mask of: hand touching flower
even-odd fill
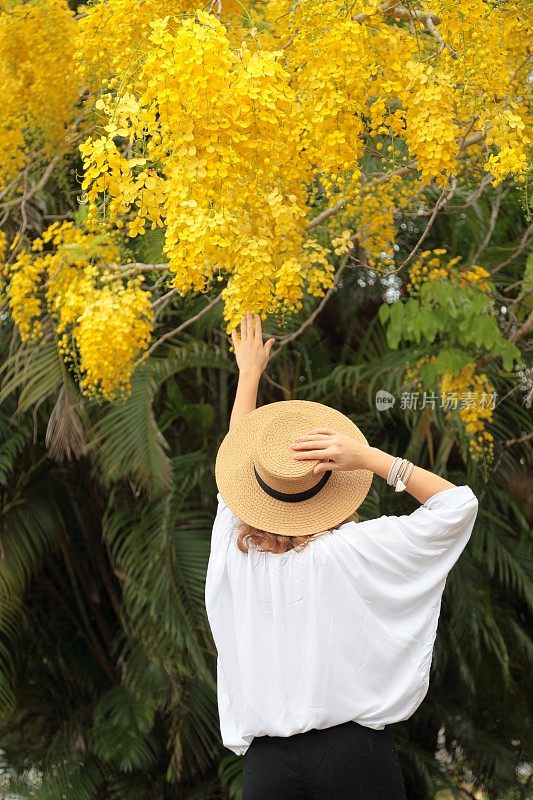
[[[247,312],[246,316],[242,317],[241,324],[240,339],[235,328],[231,333],[237,364],[241,373],[254,373],[261,374],[267,366],[271,349],[275,340],[272,336],[263,345],[261,319],[259,315]]]

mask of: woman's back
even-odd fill
[[[235,545],[238,521],[219,495],[205,589],[206,609],[218,653],[218,694],[223,745],[243,756],[255,736],[288,736],[313,729],[327,728],[351,720],[376,729],[411,716],[427,692],[432,652],[446,577],[469,540],[479,503],[469,486],[457,486],[435,494],[410,515],[382,517],[358,523],[349,522],[310,543],[302,552],[293,550],[280,555],[252,549],[245,555]]]

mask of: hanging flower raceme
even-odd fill
[[[143,276],[122,275],[119,265],[124,251],[116,232],[77,228],[72,222],[54,223],[34,242],[29,252],[20,252],[12,264],[4,269],[7,296],[12,316],[24,341],[37,341],[44,333],[43,319],[48,314],[54,325],[61,355],[75,373],[84,394],[112,400],[129,392],[136,360],[146,349],[151,339],[153,328],[153,314],[150,293],[142,287]],[[45,288],[44,295],[36,290],[41,283]]]
[[[447,399],[445,405],[445,415],[451,421],[454,417],[458,417],[464,429],[468,445],[468,453],[471,459],[475,461],[484,460],[488,463],[492,462],[494,454],[493,435],[486,429],[486,425],[493,421],[495,402],[495,390],[488,377],[482,373],[476,373],[476,366],[473,362],[465,365],[457,375],[448,372],[441,378],[440,385],[441,396]]]
[[[213,16],[198,10],[195,17],[177,21],[168,17],[153,23],[148,53],[136,82],[136,90],[117,97],[108,94],[97,104],[107,117],[106,135],[87,140],[81,147],[85,169],[84,188],[92,204],[105,193],[106,211],[118,226],[127,225],[130,236],[142,235],[146,225],[166,227],[164,250],[175,287],[180,294],[204,290],[222,274],[229,278],[223,293],[228,330],[235,326],[245,309],[256,311],[299,308],[307,279],[317,286],[316,271],[322,271],[322,287],[331,285],[331,268],[325,261],[323,248],[304,249],[306,238],[306,185],[310,166],[302,145],[302,115],[290,86],[290,75],[282,68],[278,52],[261,51],[252,40],[237,50],[231,45],[223,25]],[[130,156],[123,156],[115,143],[116,136],[128,137]]]
[[[10,3],[8,8],[0,7],[0,84],[2,88],[2,101],[0,109],[0,191],[5,190],[23,169],[28,153],[32,154],[31,163],[41,157],[45,161],[69,151],[72,145],[67,135],[70,124],[74,119],[81,88],[75,73],[74,57],[76,26],[72,12],[64,0],[36,0],[30,3]]]
[[[83,389],[112,396],[131,372],[134,355],[147,351],[151,316],[149,292],[133,277],[142,270],[133,264],[123,275],[119,266],[136,260],[130,251],[87,256],[86,249],[96,247],[98,225],[103,236],[134,240],[157,227],[165,232],[162,258],[168,265],[167,285],[181,295],[221,286],[228,332],[237,325],[245,309],[282,316],[301,309],[306,295],[321,297],[332,287],[338,258],[363,267],[395,269],[398,212],[414,216],[428,212],[429,187],[455,188],[478,182],[488,170],[493,186],[512,176],[525,180],[531,136],[525,2],[488,3],[483,0],[434,0],[427,6],[359,0],[343,5],[334,0],[272,0],[244,5],[238,0],[211,4],[209,14],[194,0],[96,0],[71,11],[66,0],[0,1],[0,76],[7,92],[0,116],[0,206],[18,229],[23,192],[37,198],[48,180],[62,186],[70,166],[66,157],[81,144],[89,227],[80,227],[82,242],[39,239],[32,251],[29,227],[11,251],[0,278],[23,338],[38,337],[52,308],[64,353],[85,381]],[[454,258],[431,263],[422,256],[412,263],[410,293],[429,278],[445,277],[475,302],[473,284],[489,290],[481,266],[455,270]],[[501,352],[487,314],[483,342]],[[88,302],[94,291],[94,331],[89,335]],[[107,316],[116,344],[102,336]],[[103,359],[92,353],[91,342],[101,342]],[[423,315],[426,330],[436,336],[435,325]],[[440,283],[423,289],[439,298]],[[75,237],[73,229],[64,228],[60,236]],[[52,274],[48,260],[57,257]]]

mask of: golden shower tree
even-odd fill
[[[383,449],[405,448],[410,458],[475,489],[484,506],[461,571],[449,582],[432,694],[420,718],[406,721],[403,752],[413,790],[428,796],[437,788],[477,776],[496,797],[519,786],[518,768],[529,762],[527,702],[532,660],[527,621],[532,602],[526,499],[533,432],[521,395],[533,406],[533,373],[524,366],[533,324],[533,271],[527,163],[531,132],[527,0],[206,0],[90,0],[0,0],[0,676],[1,782],[13,777],[11,793],[39,799],[160,800],[164,796],[239,797],[239,764],[221,748],[216,700],[216,654],[205,619],[204,586],[215,498],[212,464],[230,416],[234,361],[224,341],[246,308],[261,313],[277,340],[261,390],[264,403],[294,396],[327,403],[360,416]],[[407,415],[398,403],[379,433],[369,398],[378,386],[392,392],[404,388],[504,398],[498,410],[468,403],[449,419],[442,409]],[[400,510],[385,486],[369,496],[371,516]],[[445,772],[434,757],[443,726],[455,753]],[[42,785],[29,791],[15,779],[27,765],[44,773]],[[500,453],[486,492],[477,462],[489,463],[494,437]]]
[[[23,342],[52,337],[85,394],[111,399],[128,390],[135,367],[155,349],[158,312],[175,298],[199,291],[210,294],[206,309],[221,300],[228,333],[246,309],[266,315],[300,312],[306,295],[327,299],[347,265],[399,277],[408,296],[424,271],[419,257],[434,219],[459,189],[467,188],[470,200],[511,180],[525,189],[531,121],[528,117],[527,14],[525,1],[439,0],[400,3],[395,0],[277,0],[243,3],[236,0],[212,0],[207,6],[188,0],[110,0],[70,9],[65,0],[2,1],[0,16],[0,79],[6,95],[0,111],[0,207],[4,264],[0,287]],[[531,316],[514,342],[503,336],[496,323],[491,275],[479,263],[463,267],[450,253],[423,274],[463,294],[487,320],[482,342],[475,330],[469,343],[503,359],[506,370],[521,357],[515,342],[532,327]],[[54,180],[58,192],[76,168],[80,209],[75,218],[34,223],[39,196]],[[412,321],[412,338],[433,340],[440,330],[457,325],[449,315],[430,314],[441,302],[421,291],[411,303],[427,303]],[[424,231],[410,252],[398,257],[397,219],[422,207],[427,210]],[[164,233],[161,263],[145,264],[132,257],[131,242],[158,228]],[[381,315],[394,329],[395,303]],[[518,248],[523,253],[531,238],[529,230]]]

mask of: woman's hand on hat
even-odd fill
[[[319,428],[309,431],[307,435],[298,437],[293,441],[294,458],[298,460],[318,460],[322,461],[314,467],[314,474],[322,475],[325,471],[366,469],[368,456],[372,448],[368,445],[350,436],[325,428]]]
[[[260,375],[268,364],[271,348],[275,341],[274,337],[270,338],[263,344],[262,328],[260,315],[249,312],[241,318],[240,338],[235,328],[231,333],[232,340],[238,367],[242,374],[253,373]]]

